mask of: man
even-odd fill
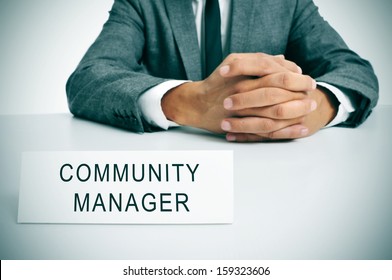
[[[309,136],[325,126],[337,125],[354,127],[360,124],[367,118],[378,99],[378,83],[370,64],[349,49],[340,37],[320,16],[317,8],[311,0],[116,0],[100,35],[88,51],[67,83],[67,93],[70,110],[74,115],[128,129],[136,132],[153,131],[179,125],[193,126],[217,133],[225,133],[227,141],[260,141],[268,139],[293,139]]]

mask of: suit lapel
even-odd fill
[[[192,0],[165,0],[166,8],[175,39],[183,62],[188,79],[193,80],[201,80],[202,76],[201,69],[201,59],[197,36],[194,16],[192,8]]]
[[[231,30],[229,36],[229,40],[230,44],[229,49],[229,53],[242,53],[248,51],[246,49],[252,27],[250,26],[253,21],[254,1],[252,0],[232,0],[232,7]]]

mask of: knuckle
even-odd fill
[[[277,139],[278,137],[277,138],[277,133],[275,132],[270,132],[266,134],[266,138],[269,139]]]
[[[301,85],[303,89],[309,89],[311,87],[313,79],[309,76],[308,75],[305,75],[301,76],[302,78],[303,79],[299,81],[301,81]]]
[[[231,96],[232,101],[233,103],[233,107],[236,108],[242,108],[244,103],[243,98],[240,97],[242,96],[235,95],[233,96]]]
[[[243,132],[244,130],[244,120],[243,122],[242,118],[240,118],[233,120],[231,123],[232,127],[232,131],[239,132]]]
[[[257,58],[261,60],[265,59],[267,56],[263,53],[259,52],[257,53],[256,54]]]
[[[266,57],[271,56],[267,54],[262,52],[257,52],[256,54],[260,57]]]
[[[227,61],[231,62],[235,61],[239,59],[239,54],[235,53],[230,53],[232,54],[229,54],[226,58]]]
[[[299,114],[300,116],[304,116],[305,115],[311,111],[311,103],[312,102],[308,101],[305,100],[301,102],[302,106],[301,105]]]
[[[270,60],[263,58],[265,59],[261,59],[260,66],[261,64],[261,69],[263,69],[263,72],[267,74],[272,73],[273,73],[273,67],[271,62],[270,61]]]
[[[279,119],[284,117],[286,112],[285,107],[283,105],[279,104],[274,107],[273,114],[275,117]]]
[[[285,66],[286,62],[285,58],[282,56],[275,56],[274,58],[274,62],[281,66],[282,67],[286,68]]]
[[[311,83],[313,79],[312,77],[308,75],[304,75],[303,77],[305,78],[308,83]]]
[[[302,105],[301,112],[300,112],[302,116],[309,112],[310,110],[310,103],[308,102],[303,102]]]
[[[238,59],[237,59],[233,61],[230,67],[231,67],[231,68],[234,73],[242,74],[243,70],[243,65],[244,67],[242,60]]]
[[[236,53],[232,53],[228,55],[227,58],[227,59],[232,60],[236,57]]]
[[[244,82],[245,81],[243,81],[236,83],[233,87],[235,92],[239,93],[247,91],[247,87],[248,88]]]
[[[281,75],[281,84],[282,84],[284,88],[290,88],[292,86],[292,82],[293,82],[292,76],[290,72],[283,72]]]
[[[260,127],[263,132],[269,132],[273,131],[275,126],[275,122],[273,120],[269,119],[264,119],[261,123]]]
[[[263,97],[265,101],[265,103],[270,105],[279,103],[278,100],[278,92],[273,88],[266,88],[263,93]]]

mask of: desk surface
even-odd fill
[[[0,259],[392,259],[392,124],[392,106],[379,106],[367,122],[357,129],[337,128],[326,129],[311,137],[291,142],[242,144],[225,142],[223,138],[204,132],[187,128],[178,128],[166,132],[150,133],[141,135],[75,118],[68,114],[23,116],[0,116],[1,141],[0,160],[0,218],[1,224]],[[17,224],[17,216],[21,153],[25,151],[59,151],[64,150],[234,150],[234,223],[230,225],[73,225],[51,224]]]

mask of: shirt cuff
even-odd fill
[[[138,100],[138,105],[141,111],[143,117],[150,125],[162,128],[162,129],[166,130],[170,127],[180,126],[179,125],[167,119],[163,112],[161,105],[161,100],[166,93],[170,90],[184,83],[190,81],[176,80],[169,80],[151,88],[143,93],[141,95]]]
[[[324,127],[331,127],[339,124],[347,120],[350,114],[351,113],[355,111],[353,104],[348,95],[344,94],[344,92],[336,87],[332,85],[322,82],[317,82],[317,85],[325,89],[326,89],[334,95],[340,103],[338,107],[337,113],[334,119],[328,124]]]

